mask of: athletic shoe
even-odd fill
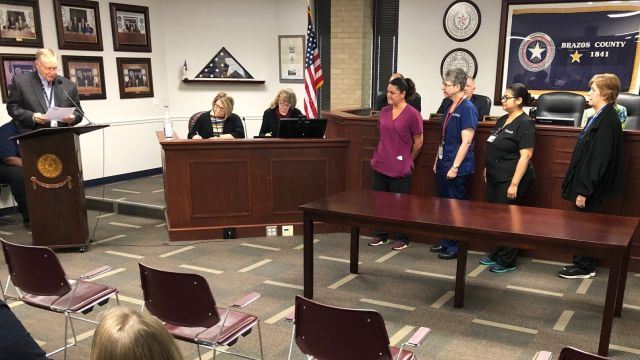
[[[501,273],[510,272],[516,270],[516,268],[515,266],[511,267],[507,267],[497,264],[494,265],[490,267],[490,271],[496,273]]]
[[[559,271],[558,276],[563,278],[570,279],[585,279],[594,277],[596,273],[595,270],[591,271],[585,270],[577,267],[573,267],[565,270]]]
[[[400,240],[396,240],[392,246],[392,250],[402,250],[408,247],[409,245],[410,244]]]
[[[389,239],[375,238],[368,242],[369,247],[370,246],[377,246],[386,244],[390,243],[390,241]]]
[[[490,256],[485,256],[478,262],[482,265],[486,265],[489,266],[496,265],[496,262],[489,257]]]

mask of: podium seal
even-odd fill
[[[42,176],[52,179],[58,177],[62,172],[63,166],[60,158],[53,154],[42,154],[37,160],[36,165],[37,169]]]

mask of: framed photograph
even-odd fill
[[[445,12],[443,19],[443,25],[445,32],[452,40],[461,42],[469,40],[476,34],[480,27],[481,21],[481,14],[479,8],[474,2],[467,0],[458,0],[449,5]]]
[[[36,71],[35,62],[35,55],[25,54],[0,54],[0,91],[2,95],[3,103],[7,103],[9,86],[12,82],[14,77],[24,73]]]
[[[304,83],[304,71],[305,51],[304,47],[305,43],[305,39],[304,35],[278,35],[279,55],[279,65],[280,83]]]
[[[43,41],[38,1],[36,0],[0,0],[0,46],[6,46],[43,47]]]
[[[152,77],[151,58],[116,58],[120,93],[120,98],[137,98],[154,97]]]
[[[468,76],[475,78],[478,70],[478,66],[476,58],[469,50],[462,48],[457,48],[448,52],[444,57],[441,63],[441,74],[443,77],[446,71],[452,68],[462,68],[466,72]]]
[[[101,28],[100,24],[99,3],[95,1],[79,0],[54,0],[54,7],[59,49],[89,50],[102,51],[103,49]]]
[[[113,38],[115,51],[148,52],[152,52],[148,7],[114,3],[109,3],[110,9]]]
[[[70,81],[76,84],[78,90],[79,96],[81,100],[106,99],[104,68],[102,57],[84,56],[69,56],[63,55],[62,59],[64,74]]]
[[[640,26],[640,3],[632,2],[586,1],[557,1],[545,0],[532,4],[525,0],[505,0],[502,4],[501,25],[494,100],[497,104],[503,91],[509,84],[517,82],[527,85],[532,94],[538,95],[554,91],[566,91],[587,95],[589,81],[593,75],[601,73],[614,73],[621,79],[622,92],[638,93],[640,85],[638,74],[640,63],[640,49],[638,45],[638,37]]]

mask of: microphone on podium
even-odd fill
[[[88,122],[87,126],[88,125],[93,125],[91,126],[97,125],[89,119],[79,106],[72,98],[64,88],[62,85],[63,83],[62,79],[58,78],[55,82],[59,85],[61,89],[66,96],[72,103],[76,109],[76,110],[80,112],[84,119],[85,118]]]

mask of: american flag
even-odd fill
[[[318,50],[316,37],[311,17],[311,10],[309,6],[307,12],[308,18],[307,41],[306,51],[305,70],[304,74],[305,86],[304,109],[308,118],[318,118],[318,113],[316,91],[323,85],[323,78],[320,57]]]

